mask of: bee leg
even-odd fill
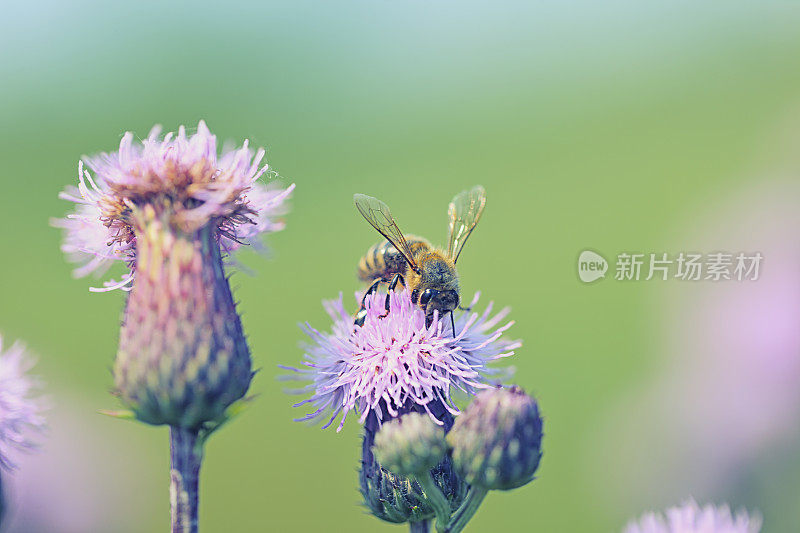
[[[371,294],[375,292],[380,284],[384,282],[384,280],[379,278],[380,279],[375,280],[365,292],[362,298],[360,308],[356,314],[354,320],[354,326],[363,326],[367,313],[365,302],[367,297]]]
[[[358,326],[359,327],[363,326],[366,316],[366,309],[362,307],[356,314],[354,320],[354,326]]]
[[[387,294],[385,301],[385,309],[388,315],[390,306],[390,302],[389,293],[394,292],[399,281],[405,288],[405,281],[402,275],[398,273],[394,275],[389,285],[389,291]]]

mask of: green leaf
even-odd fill
[[[135,413],[131,410],[99,410],[98,412],[101,414],[112,417],[124,420],[136,420]]]

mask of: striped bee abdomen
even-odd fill
[[[403,256],[387,239],[370,247],[364,256],[360,259],[358,267],[358,276],[360,280],[368,283],[378,279],[389,281],[394,274],[405,274],[407,267],[407,263]],[[415,256],[419,251],[430,249],[430,242],[420,237],[406,235],[406,239]]]

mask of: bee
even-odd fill
[[[427,240],[418,236],[404,235],[395,222],[387,205],[378,199],[361,194],[354,195],[355,206],[364,217],[386,240],[373,245],[359,261],[358,274],[360,280],[370,284],[362,299],[361,307],[355,317],[354,324],[361,327],[366,316],[365,301],[367,296],[372,293],[383,283],[388,284],[389,291],[394,291],[399,283],[409,290],[412,302],[424,311],[427,323],[431,323],[436,312],[440,318],[449,312],[455,334],[453,312],[460,304],[460,288],[456,264],[467,240],[477,224],[485,205],[485,191],[483,187],[476,186],[455,196],[448,207],[449,225],[448,247],[446,251],[435,247]],[[387,313],[389,309],[389,298],[387,294],[385,306]]]

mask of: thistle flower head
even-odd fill
[[[701,508],[695,501],[691,499],[680,506],[673,507],[667,510],[665,514],[659,513],[647,513],[637,520],[629,523],[623,533],[758,533],[761,529],[761,518],[757,516],[750,516],[744,511],[738,511],[734,516],[727,505],[719,506],[707,505]]]
[[[34,364],[20,343],[16,343],[3,352],[2,338],[0,336],[0,467],[11,470],[14,466],[11,456],[14,450],[28,450],[36,446],[30,434],[40,433],[44,428],[45,422],[42,413],[44,407],[41,400],[31,396],[37,385],[37,381],[26,374]]]
[[[419,413],[408,413],[396,419],[391,420],[383,425],[375,437],[373,452],[377,461],[390,471],[406,476],[425,474],[438,465],[444,457],[447,447],[443,428],[433,423],[429,416]]]
[[[436,315],[428,326],[424,312],[414,305],[406,291],[394,291],[389,294],[389,310],[387,315],[384,305],[386,295],[377,293],[367,296],[365,303],[367,312],[363,327],[353,327],[353,316],[345,311],[341,300],[325,302],[325,306],[334,323],[331,332],[323,333],[307,325],[305,329],[312,341],[307,348],[307,369],[301,370],[287,367],[313,382],[302,391],[311,393],[311,397],[295,406],[311,403],[316,409],[300,421],[328,417],[327,428],[341,414],[340,431],[350,410],[359,412],[362,423],[373,413],[378,425],[384,420],[408,411],[424,411],[438,424],[445,422],[437,412],[458,413],[450,395],[457,389],[471,395],[485,386],[498,371],[487,366],[492,361],[512,355],[520,343],[502,338],[503,334],[514,322],[497,327],[509,312],[506,308],[493,316],[491,303],[481,315],[471,312],[457,313],[455,319],[455,335],[451,330],[450,320],[442,320]],[[470,307],[477,303],[477,294]]]
[[[159,126],[154,127],[146,139],[136,143],[130,131],[123,136],[118,151],[86,158],[78,164],[78,185],[67,189],[60,197],[78,204],[75,211],[63,219],[54,220],[53,225],[66,229],[62,249],[71,260],[79,264],[73,273],[77,276],[103,273],[118,260],[126,263],[131,269],[119,282],[105,282],[105,290],[131,287],[137,256],[135,221],[136,213],[148,205],[173,229],[189,234],[209,224],[217,229],[215,238],[224,253],[232,251],[244,243],[256,243],[256,235],[282,229],[283,225],[275,217],[285,212],[284,201],[294,186],[283,189],[258,181],[269,167],[261,164],[265,152],[262,148],[254,154],[246,140],[241,148],[226,151],[218,156],[216,138],[201,120],[196,133],[188,137],[184,126],[180,127],[177,135],[169,132],[161,138]]]
[[[499,388],[482,391],[455,422],[446,438],[452,449],[453,462],[457,471],[471,484],[494,490],[506,490],[520,487],[532,480],[541,458],[542,421],[536,402],[516,386],[507,389]]]
[[[277,189],[258,182],[268,167],[262,164],[264,149],[254,154],[246,140],[242,147],[218,155],[216,139],[201,120],[194,135],[188,136],[184,127],[162,137],[157,126],[144,141],[135,142],[131,132],[124,134],[118,151],[84,159],[92,173],[79,163],[79,185],[61,196],[78,204],[75,213],[55,223],[67,230],[63,250],[82,264],[75,274],[101,272],[115,261],[124,261],[130,269],[120,282],[106,282],[106,289],[123,288],[129,291],[114,370],[116,393],[143,422],[193,429],[220,419],[228,406],[245,395],[252,377],[250,355],[222,261],[224,256],[242,244],[253,242],[258,234],[282,229],[282,223],[272,218],[284,210],[283,201],[294,188]]]

